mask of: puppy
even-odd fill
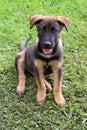
[[[67,31],[68,29],[69,19],[63,16],[50,16],[34,15],[36,16],[32,16],[30,20],[30,28],[31,28],[35,25],[37,29],[37,35],[38,37],[35,43],[30,46],[25,48],[25,44],[30,40],[28,39],[22,42],[21,47],[21,51],[18,53],[17,54],[15,59],[15,63],[18,74],[19,83],[17,87],[17,93],[18,95],[22,95],[24,92],[25,88],[26,72],[28,72],[32,74],[36,81],[37,87],[38,87],[37,92],[36,100],[38,103],[39,104],[43,104],[46,100],[46,90],[47,88],[50,92],[52,90],[51,85],[47,82],[45,78],[49,75],[53,73],[54,83],[53,91],[54,97],[56,104],[62,106],[66,104],[66,102],[63,96],[62,91],[61,84],[62,86],[62,77],[63,53],[63,48],[62,43],[60,38],[60,34],[63,27],[65,27]]]

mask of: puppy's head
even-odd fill
[[[30,28],[32,28],[35,24],[37,29],[39,41],[39,47],[41,52],[46,55],[50,55],[54,52],[56,45],[57,47],[59,36],[60,38],[60,33],[63,27],[67,28],[65,29],[68,30],[69,19],[63,16],[49,16],[35,15],[36,16],[32,16],[30,20]]]

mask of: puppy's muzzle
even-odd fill
[[[45,55],[49,55],[52,54],[52,49],[53,51],[52,46],[52,45],[50,41],[46,41],[45,43],[44,41],[43,52]]]
[[[47,41],[45,42],[44,43],[44,48],[46,49],[50,49],[51,47],[51,42]]]

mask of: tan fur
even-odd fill
[[[37,59],[37,60],[34,61],[35,65],[37,66],[40,79],[40,80],[39,82],[36,76],[35,79],[36,77],[36,82],[38,87],[37,94],[37,99],[36,99],[39,104],[43,104],[45,102],[46,98],[46,88],[47,86],[47,90],[50,91],[52,90],[51,85],[45,80],[44,73],[44,69],[43,71],[45,64],[46,66],[46,63],[42,61]]]
[[[48,92],[52,91],[52,88],[50,84],[45,80],[46,81],[44,81]]]
[[[45,80],[44,73],[43,74],[44,70],[43,70],[46,63],[42,61],[37,59],[37,60],[34,61],[35,64],[38,70],[39,75],[40,79],[40,80],[39,82],[37,77],[35,77],[38,88],[37,93],[37,99],[36,99],[39,104],[43,104],[45,102],[46,98],[46,88],[44,80]]]
[[[55,101],[58,105],[62,105],[61,106],[66,104],[66,102],[63,96],[62,91],[61,84],[62,86],[62,78],[60,82],[59,83],[58,74],[58,69],[61,68],[62,64],[61,60],[59,63],[56,59],[55,61],[50,62],[50,64],[52,67],[54,79],[54,85],[53,92]]]
[[[57,72],[60,67],[62,66],[62,62],[60,61],[54,60],[56,61],[53,61],[49,62],[49,65],[53,67],[53,70]]]
[[[44,61],[38,59],[37,58],[34,62],[37,68],[38,66],[39,69],[44,67],[46,64]]]
[[[20,57],[20,59],[18,61],[18,73],[19,83],[17,87],[17,93],[20,95],[24,93],[25,86],[25,82],[26,78],[23,70],[22,67],[24,63],[25,58],[24,60],[25,56],[25,51],[21,51],[23,52],[19,52],[18,54]]]
[[[38,70],[40,77],[40,84],[37,78],[36,79],[37,84],[38,88],[37,95],[37,101],[39,104],[43,104],[45,102],[46,98],[46,84],[49,90],[52,90],[51,86],[50,85],[45,79],[43,72],[43,68],[46,64],[46,63],[40,60],[35,60],[35,64],[38,68]],[[54,96],[55,102],[59,105],[64,105],[66,102],[63,96],[61,86],[62,82],[62,78],[60,82],[57,81],[59,81],[58,78],[58,73],[57,73],[59,68],[61,68],[62,64],[62,63],[60,60],[59,63],[56,59],[55,61],[52,61],[48,64],[51,66],[52,66],[53,73],[54,77],[54,86],[53,90]]]
[[[46,97],[46,89],[44,81],[44,78],[41,74],[41,86],[37,78],[35,76],[36,82],[38,87],[36,101],[39,103],[37,104],[41,104],[45,103]]]
[[[64,25],[67,31],[69,23],[70,22],[69,19],[64,16],[46,16],[38,15],[34,15],[36,16],[32,16],[30,20],[30,28],[32,28],[34,24],[35,25],[37,26],[37,21],[42,20],[48,20],[52,19],[56,21],[58,21],[64,24]]]

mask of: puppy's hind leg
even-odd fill
[[[52,88],[50,84],[45,80],[46,81],[44,81],[46,86],[47,92],[51,92],[52,90]]]
[[[24,93],[25,87],[25,83],[26,77],[24,71],[24,66],[25,52],[23,51],[21,52],[19,52],[16,57],[16,67],[18,74],[19,83],[16,90],[18,95],[20,96]]]

